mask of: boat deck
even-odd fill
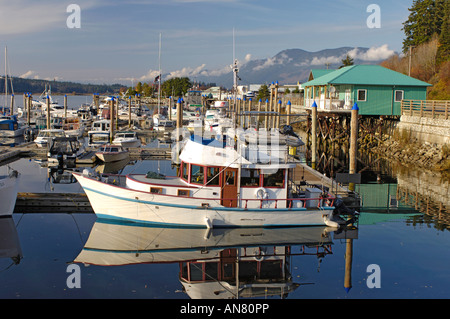
[[[139,182],[145,183],[149,183],[168,186],[181,187],[195,187],[195,185],[189,185],[178,177],[170,176],[166,177],[165,179],[161,179],[147,178],[146,175],[138,174],[134,175],[129,175],[131,178]]]

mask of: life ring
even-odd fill
[[[262,187],[261,187],[257,189],[255,193],[255,197],[258,199],[267,199],[268,197],[268,193],[266,189]]]

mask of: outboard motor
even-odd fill
[[[287,125],[285,125],[281,128],[280,132],[281,134],[286,135],[293,136],[298,138],[298,136],[294,131],[292,127],[293,126]]]

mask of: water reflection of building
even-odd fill
[[[320,259],[331,253],[332,240],[330,231],[335,230],[325,227],[274,228],[193,229],[146,227],[135,224],[114,224],[104,220],[97,220],[84,247],[74,262],[106,266],[145,263],[179,263],[179,279],[185,292],[192,298],[243,298],[276,296],[285,297],[301,285],[292,279],[292,256],[315,255]]]

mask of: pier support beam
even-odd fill
[[[358,128],[358,113],[359,109],[356,103],[355,103],[351,111],[351,120],[350,127],[351,131],[350,138],[350,148],[349,169],[349,173],[351,174],[355,174],[357,169],[357,150]],[[355,187],[355,183],[350,183],[348,188],[352,191],[354,191]]]

